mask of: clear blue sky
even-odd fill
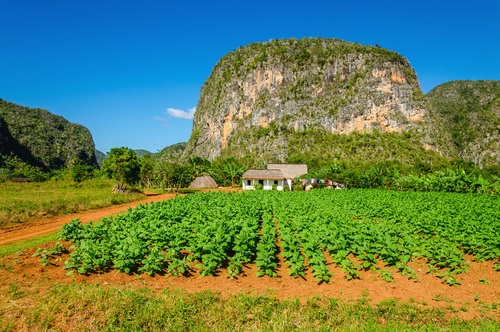
[[[219,59],[228,52],[250,43],[286,38],[317,37],[336,38],[368,45],[378,44],[405,56],[416,70],[422,89],[425,93],[441,83],[459,79],[500,79],[500,0],[455,1],[270,1],[177,1],[79,0],[51,1],[0,0],[0,98],[25,106],[43,108],[89,128],[98,149],[105,152],[114,147],[142,148],[154,152],[174,143],[188,140],[192,125],[188,112],[196,106],[202,85]]]

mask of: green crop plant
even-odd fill
[[[68,251],[60,242],[56,242],[51,248],[43,250],[44,249],[38,248],[34,255],[32,256],[36,257],[40,257],[39,261],[41,262],[43,266],[47,266],[50,264],[50,260],[56,257],[56,256],[60,256],[64,253],[67,253]]]
[[[403,192],[358,189],[354,190],[318,190],[307,192],[253,191],[238,193],[198,193],[148,205],[143,205],[113,218],[106,218],[99,224],[82,224],[76,219],[62,228],[61,237],[73,243],[73,250],[66,262],[66,268],[83,274],[114,269],[127,273],[136,273],[182,275],[193,269],[198,270],[202,276],[224,273],[233,278],[241,274],[246,264],[256,264],[259,276],[277,276],[280,257],[291,276],[305,278],[312,276],[320,283],[329,281],[332,275],[329,266],[340,267],[346,279],[360,278],[363,271],[372,270],[380,273],[382,279],[392,283],[394,272],[415,280],[419,277],[412,264],[416,261],[427,263],[429,273],[451,285],[459,285],[459,276],[468,270],[467,254],[475,261],[493,261],[495,270],[500,266],[500,199],[493,195],[432,192]]]

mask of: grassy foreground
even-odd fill
[[[92,330],[106,331],[110,330],[137,331],[326,331],[334,330],[353,331],[428,331],[438,330],[457,331],[493,331],[499,328],[498,322],[490,319],[480,319],[469,321],[448,318],[445,310],[424,308],[391,300],[374,305],[366,298],[351,302],[328,298],[315,298],[302,305],[296,300],[284,301],[265,296],[254,297],[242,294],[225,299],[218,295],[208,291],[191,294],[181,290],[157,293],[146,288],[138,289],[101,285],[80,284],[64,285],[51,284],[47,287],[35,287],[31,284],[9,284],[0,292],[0,326],[2,331],[30,330]]]
[[[112,194],[113,181],[105,179],[96,179],[77,183],[70,181],[53,181],[30,183],[14,183],[10,182],[0,183],[0,228],[44,217],[53,217],[61,215],[75,213],[134,201],[145,197],[142,193],[120,194]]]

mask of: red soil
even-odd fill
[[[149,276],[147,274],[129,275],[115,271],[85,275],[74,274],[70,276],[66,275],[67,271],[62,268],[67,255],[52,260],[49,266],[43,267],[38,257],[32,257],[36,250],[32,248],[20,253],[0,258],[0,266],[10,267],[0,269],[0,291],[13,283],[30,287],[43,288],[51,283],[65,284],[76,283],[86,283],[133,287],[147,287],[155,291],[183,289],[188,292],[195,292],[210,290],[220,294],[224,298],[240,293],[252,295],[269,295],[281,299],[298,299],[303,303],[316,296],[329,297],[350,301],[362,298],[370,299],[372,305],[388,299],[395,299],[413,304],[423,308],[448,308],[451,315],[466,319],[478,318],[484,315],[500,319],[500,283],[500,273],[493,270],[493,262],[471,262],[469,272],[456,276],[463,284],[450,287],[433,274],[426,274],[427,267],[423,262],[411,264],[417,272],[418,281],[410,280],[396,271],[392,275],[395,283],[388,283],[381,278],[380,274],[372,271],[360,271],[361,278],[348,281],[341,269],[333,265],[329,266],[334,275],[329,283],[318,284],[311,274],[307,272],[306,279],[289,277],[287,266],[280,264],[277,277],[256,277],[257,268],[252,264],[245,268],[242,275],[234,279],[230,279],[226,270],[220,270],[216,277],[201,277],[197,270],[192,270],[190,276],[167,276],[163,275]],[[41,248],[49,248],[54,243],[48,243]],[[68,249],[71,244],[67,242],[61,242]]]

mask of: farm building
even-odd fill
[[[188,188],[195,189],[203,189],[218,188],[218,186],[214,179],[211,176],[205,175],[197,177],[193,182],[192,182]]]
[[[255,184],[259,183],[262,184],[265,190],[272,190],[274,185],[279,190],[283,190],[285,186],[291,189],[293,179],[308,172],[306,164],[268,164],[267,170],[249,170],[244,173],[242,177],[243,183],[243,190],[253,190]]]

